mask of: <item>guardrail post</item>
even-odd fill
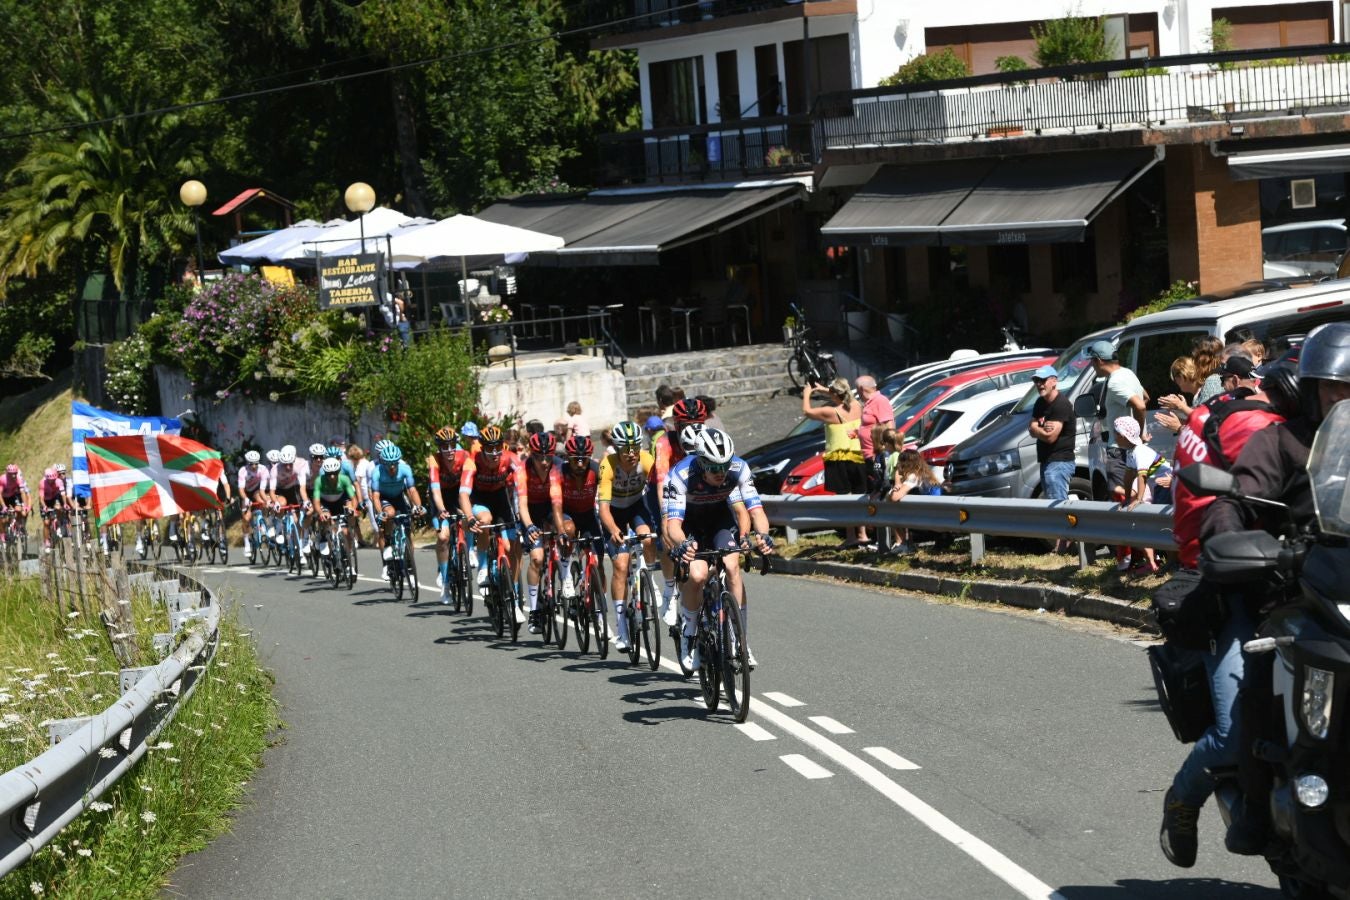
[[[794,544],[798,542],[800,536],[798,531],[795,527],[787,526],[785,528],[785,539],[787,543]]]
[[[981,533],[972,533],[969,535],[970,541],[970,553],[972,566],[981,563],[986,551],[985,542],[985,536]]]
[[[124,694],[131,690],[146,674],[154,670],[154,666],[122,668],[119,675],[121,693]]]
[[[1089,554],[1088,545],[1080,541],[1077,545],[1080,570],[1085,571],[1091,567],[1092,561]]]
[[[167,657],[171,652],[173,645],[173,639],[174,635],[169,633],[155,633],[152,638],[152,645],[154,650],[158,655],[161,660]]]
[[[49,743],[53,746],[68,738],[90,721],[92,717],[84,716],[65,719],[48,721]]]

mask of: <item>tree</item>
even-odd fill
[[[1035,57],[1039,66],[1046,67],[1096,62],[1113,58],[1117,49],[1115,39],[1106,36],[1104,18],[1080,16],[1069,10],[1063,17],[1032,25],[1031,30],[1036,43]]]
[[[894,86],[955,79],[969,76],[971,72],[966,63],[948,47],[938,53],[919,56],[902,65],[895,73],[879,81],[879,86]]]

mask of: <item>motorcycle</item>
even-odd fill
[[[1268,678],[1273,712],[1262,724],[1262,737],[1245,748],[1268,768],[1270,789],[1264,803],[1270,816],[1269,841],[1262,852],[1288,898],[1350,898],[1350,702],[1350,606],[1345,592],[1350,580],[1350,493],[1346,490],[1350,467],[1350,400],[1337,404],[1322,422],[1313,443],[1307,465],[1319,528],[1317,534],[1298,533],[1291,525],[1280,538],[1263,531],[1232,532],[1207,540],[1198,567],[1206,582],[1230,585],[1269,584],[1279,595],[1255,638],[1242,645],[1251,672]],[[1196,494],[1234,498],[1258,507],[1288,511],[1281,503],[1240,495],[1233,475],[1202,463],[1182,469],[1177,476]],[[1236,771],[1216,772],[1215,798],[1226,826],[1238,816],[1244,800]],[[1252,664],[1263,654],[1275,654],[1270,666]]]

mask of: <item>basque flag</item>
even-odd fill
[[[77,401],[72,401],[72,482],[75,495],[85,497],[90,496],[89,477],[85,444],[86,438],[161,433],[176,435],[181,432],[181,421],[175,418],[129,416],[105,410]]]
[[[116,523],[175,515],[182,511],[194,511],[220,508],[217,491],[223,472],[223,463],[219,452],[195,441],[179,436],[159,434],[88,438],[86,444],[92,503],[98,527]]]

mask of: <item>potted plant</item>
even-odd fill
[[[593,357],[601,355],[602,348],[599,346],[596,339],[591,337],[580,338],[578,344],[581,353]]]
[[[490,349],[502,346],[509,348],[512,346],[511,329],[505,325],[513,319],[511,309],[503,304],[482,309],[478,313],[478,318],[481,323],[489,326],[487,330],[487,343]]]
[[[765,165],[770,168],[779,168],[788,166],[793,164],[795,155],[792,150],[785,146],[772,146],[767,152],[765,158]]]
[[[797,321],[794,316],[789,315],[785,319],[782,325],[784,345],[790,345],[793,341],[796,333]]]

